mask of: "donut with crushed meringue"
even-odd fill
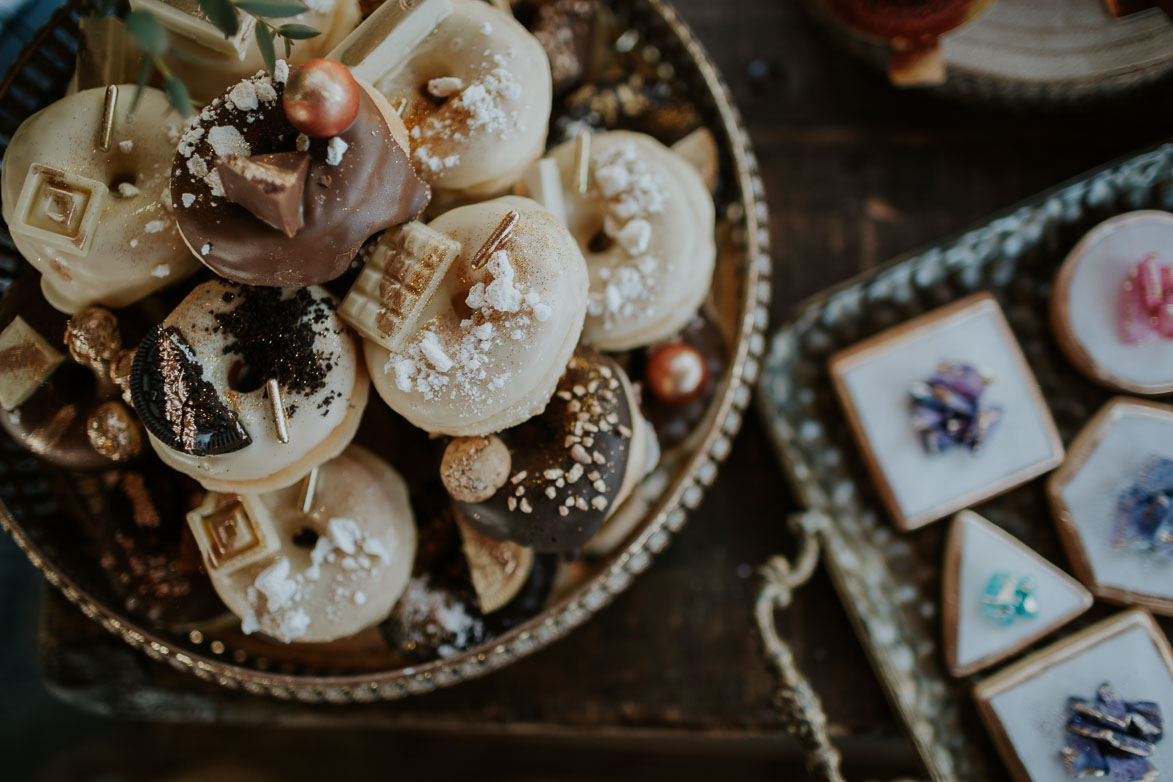
[[[518,424],[544,409],[579,339],[586,310],[587,271],[576,242],[556,218],[532,200],[511,196],[450,210],[426,225],[429,242],[396,244],[383,274],[367,280],[366,269],[344,301],[340,313],[364,335],[364,350],[377,392],[392,409],[424,431],[459,436],[489,434]],[[446,258],[425,280],[403,279],[396,270],[421,268],[421,263],[440,254]],[[418,301],[403,302],[404,297],[384,297],[406,288],[419,291]],[[489,244],[493,250],[480,266],[473,267],[478,255]],[[491,240],[503,225],[511,225],[508,235],[494,244]],[[387,307],[398,314],[380,322]],[[397,242],[392,231],[379,241]],[[382,257],[377,249],[372,262]]]
[[[410,4],[385,2],[328,56],[350,67],[358,78],[368,82],[401,110],[411,137],[413,160],[443,206],[499,196],[516,180],[523,168],[543,153],[552,103],[552,78],[548,57],[538,40],[511,15],[479,0],[423,0]]]
[[[209,492],[201,506],[186,516],[214,587],[228,608],[240,618],[242,632],[261,632],[281,642],[328,642],[353,635],[385,618],[408,585],[417,546],[417,535],[406,483],[396,470],[366,449],[354,445],[321,466],[308,507],[302,505],[301,490],[297,486],[266,493],[236,496]]]
[[[716,259],[714,202],[699,173],[687,160],[649,135],[625,131],[607,131],[590,137],[587,188],[583,194],[577,188],[578,143],[571,140],[552,149],[546,157],[556,165],[562,188],[554,196],[563,211],[567,225],[582,249],[590,274],[589,304],[583,339],[601,350],[615,351],[642,347],[672,336],[691,320],[708,294]]]

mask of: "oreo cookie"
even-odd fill
[[[234,411],[229,408],[211,383],[204,379],[202,367],[194,360],[192,349],[179,328],[155,326],[144,338],[135,355],[130,381],[133,405],[148,431],[158,440],[174,450],[195,456],[219,455],[239,450],[251,444],[251,438]]]

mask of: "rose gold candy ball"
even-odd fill
[[[658,400],[669,405],[683,405],[696,399],[703,391],[708,381],[709,373],[704,357],[695,347],[682,343],[669,343],[653,349],[649,355],[645,376],[647,387]]]
[[[345,131],[354,121],[359,111],[360,88],[348,69],[339,62],[320,58],[315,58],[292,70],[286,83],[283,98],[283,108],[290,123],[299,131],[311,137],[324,138],[335,136]]]

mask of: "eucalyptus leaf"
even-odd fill
[[[137,84],[130,110],[132,114],[136,110],[146,85],[153,71],[154,67],[152,58],[148,57],[143,57],[140,63],[136,84]]]
[[[263,18],[281,18],[295,16],[308,10],[305,5],[295,0],[237,0],[235,5],[242,10]]]
[[[284,37],[290,39],[296,39],[300,40],[313,38],[322,34],[317,30],[309,26],[295,23],[282,24],[278,29],[278,33]]]
[[[211,22],[228,38],[236,34],[239,28],[239,20],[235,9],[229,0],[199,0],[199,5],[201,9]]]
[[[255,35],[261,55],[269,72],[272,73],[275,67],[276,60],[273,42],[274,42],[274,34],[273,29],[266,24],[260,23],[255,26]]]
[[[169,76],[164,81],[163,87],[171,104],[185,117],[193,113],[191,101],[187,88],[181,79],[176,76]]]
[[[205,65],[214,65],[214,60],[182,50],[172,48],[167,53],[167,57]]]
[[[284,46],[285,59],[287,60],[291,57],[292,43],[289,37],[282,37],[282,39]]]
[[[148,55],[162,55],[168,50],[169,45],[167,32],[154,15],[144,11],[136,10],[130,12],[126,19],[126,28],[135,41],[141,46]]]

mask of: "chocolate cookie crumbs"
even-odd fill
[[[310,395],[325,388],[327,375],[333,367],[333,356],[313,348],[319,328],[330,322],[334,306],[329,298],[316,298],[304,287],[289,295],[280,288],[240,286],[237,305],[231,311],[216,314],[217,331],[223,330],[234,339],[224,347],[224,354],[237,354],[262,381],[275,378],[286,391]]]

